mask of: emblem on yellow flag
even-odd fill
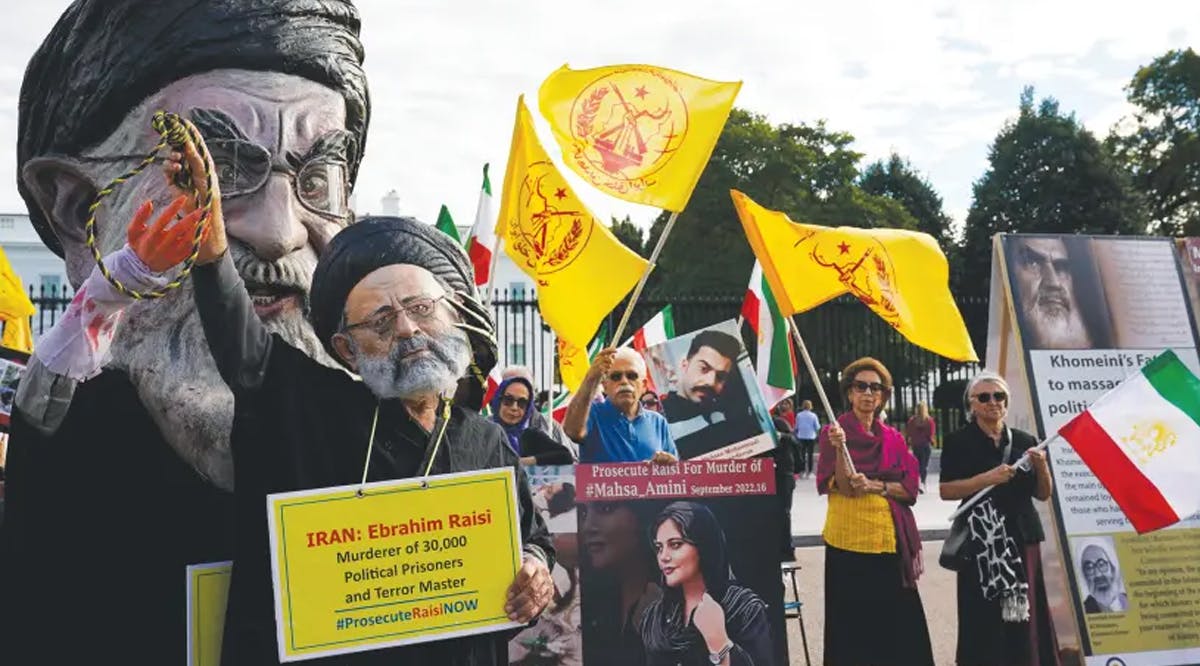
[[[528,111],[522,98],[518,103],[511,153],[505,175],[498,229],[505,242],[505,250],[519,267],[536,282],[541,315],[563,341],[585,349],[597,330],[601,321],[632,289],[648,266],[648,262],[626,247],[587,210],[550,159],[538,140]]]
[[[563,384],[572,392],[577,391],[583,380],[590,366],[590,360],[587,354],[587,350],[580,346],[559,338],[557,342],[559,371]]]
[[[806,230],[795,244],[795,249],[809,257],[815,265],[831,271],[848,291],[869,307],[892,326],[898,326],[901,319],[894,287],[894,267],[885,245],[877,239],[870,237],[851,239],[837,234],[835,230]]]
[[[511,252],[521,256],[524,267],[530,269],[539,276],[538,286],[546,286],[550,283],[543,277],[567,268],[587,245],[594,225],[583,221],[591,216],[578,200],[568,193],[568,187],[554,165],[548,161],[530,163],[520,184],[521,220],[511,226],[507,238]]]
[[[742,83],[715,82],[668,69],[644,65],[624,65],[574,71],[565,66],[548,76],[539,90],[539,109],[550,124],[567,166],[602,191],[621,199],[676,211],[682,210],[704,169]]]

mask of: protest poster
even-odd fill
[[[504,612],[508,587],[515,578],[522,557],[514,469],[504,468],[268,495],[267,507],[280,661],[292,661],[458,637],[517,627]]]
[[[529,466],[525,468],[535,508],[541,515],[551,534],[556,553],[556,563],[551,573],[555,588],[553,599],[536,624],[522,631],[509,642],[509,664],[513,666],[578,666],[582,665],[581,596],[579,586],[575,469],[573,465],[557,466]]]
[[[0,347],[0,432],[7,432],[11,423],[11,415],[20,381],[23,375],[30,356],[23,352],[7,348]]]
[[[220,666],[222,641],[232,567],[232,561],[218,562],[190,565],[186,568],[188,647],[188,666]]]
[[[771,459],[683,461],[675,465],[614,464],[580,465],[576,469],[584,666],[645,663],[710,664],[706,633],[723,624],[732,646],[733,663],[752,663],[758,666],[784,666],[789,664],[779,566],[778,521],[783,520],[775,492],[774,464]],[[697,592],[709,595],[690,623],[683,619],[684,607],[696,603]]]
[[[774,428],[747,352],[743,347],[737,321],[729,320],[655,345],[642,352],[653,384],[659,391],[664,416],[681,457],[696,460],[747,458],[776,448]]]
[[[1176,248],[1191,308],[1193,319],[1200,331],[1200,237],[1176,238]]]
[[[1000,235],[994,244],[987,364],[1006,378],[1013,391],[1008,424],[1048,436],[1165,349],[1171,349],[1194,371],[1200,370],[1195,323],[1183,269],[1171,239],[1061,235]],[[1048,449],[1055,488],[1050,510],[1039,511],[1054,529],[1042,551],[1054,620],[1061,647],[1079,651],[1086,666],[1168,666],[1200,663],[1200,521],[1194,516],[1170,528],[1138,536],[1104,487],[1065,440],[1053,438]]]

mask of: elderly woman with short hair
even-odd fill
[[[825,542],[825,662],[826,666],[930,666],[934,663],[924,611],[916,583],[922,570],[920,538],[911,509],[918,493],[918,465],[899,431],[883,423],[878,416],[891,395],[892,377],[884,365],[873,358],[862,358],[848,365],[842,372],[840,387],[851,409],[820,431],[817,476],[818,492],[828,495],[828,509],[823,534]]]
[[[944,437],[939,491],[943,500],[965,500],[986,487],[996,486],[972,511],[968,522],[975,528],[966,547],[971,554],[992,552],[987,562],[976,562],[973,556],[964,560],[957,573],[958,635],[957,666],[1057,666],[1056,637],[1052,628],[1038,547],[1045,534],[1031,499],[1048,500],[1053,486],[1045,457],[1034,436],[1004,424],[1011,391],[1003,378],[985,370],[968,383],[963,402],[970,422],[963,428]],[[1029,456],[1028,465],[1016,466],[1022,456]],[[992,535],[988,543],[974,535]]]

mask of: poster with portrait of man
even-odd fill
[[[667,341],[643,351],[649,373],[660,398],[663,412],[680,455],[685,459],[712,459],[745,458],[773,449],[776,444],[772,423],[735,321],[729,320]]]
[[[1200,571],[1192,571],[1200,557],[1200,516],[1188,517],[1170,528],[1140,535],[1072,446],[1056,436],[1057,430],[1164,351],[1170,349],[1194,372],[1200,373],[1194,304],[1188,288],[1194,274],[1173,239],[1120,236],[1001,234],[994,241],[986,366],[1004,376],[1011,387],[1006,424],[1046,438],[1053,490],[1049,503],[1034,502],[1049,538],[1040,546],[1051,614],[1064,662],[1078,661],[1088,666],[1180,666],[1200,663]],[[1116,434],[1120,442],[1140,436],[1133,432]]]
[[[0,348],[0,432],[7,432],[10,425],[12,411],[20,381],[24,374],[29,355],[23,352],[6,348]]]
[[[1092,536],[1072,540],[1073,559],[1075,566],[1075,572],[1082,591],[1086,592],[1083,605],[1085,614],[1123,613],[1129,610],[1129,604],[1117,555],[1114,538],[1110,536]]]
[[[1082,236],[1021,236],[1006,236],[1006,256],[1015,308],[1027,349],[1103,349],[1111,346],[1111,320],[1097,266],[1092,256],[1090,238]]]

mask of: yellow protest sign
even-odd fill
[[[187,566],[188,636],[188,666],[219,666],[221,659],[221,649],[224,624],[232,566],[232,562],[226,561]]]
[[[521,547],[514,470],[507,468],[366,484],[360,497],[358,485],[268,495],[268,513],[280,661],[292,661],[489,632],[518,626],[505,615],[506,592],[520,567]]]

